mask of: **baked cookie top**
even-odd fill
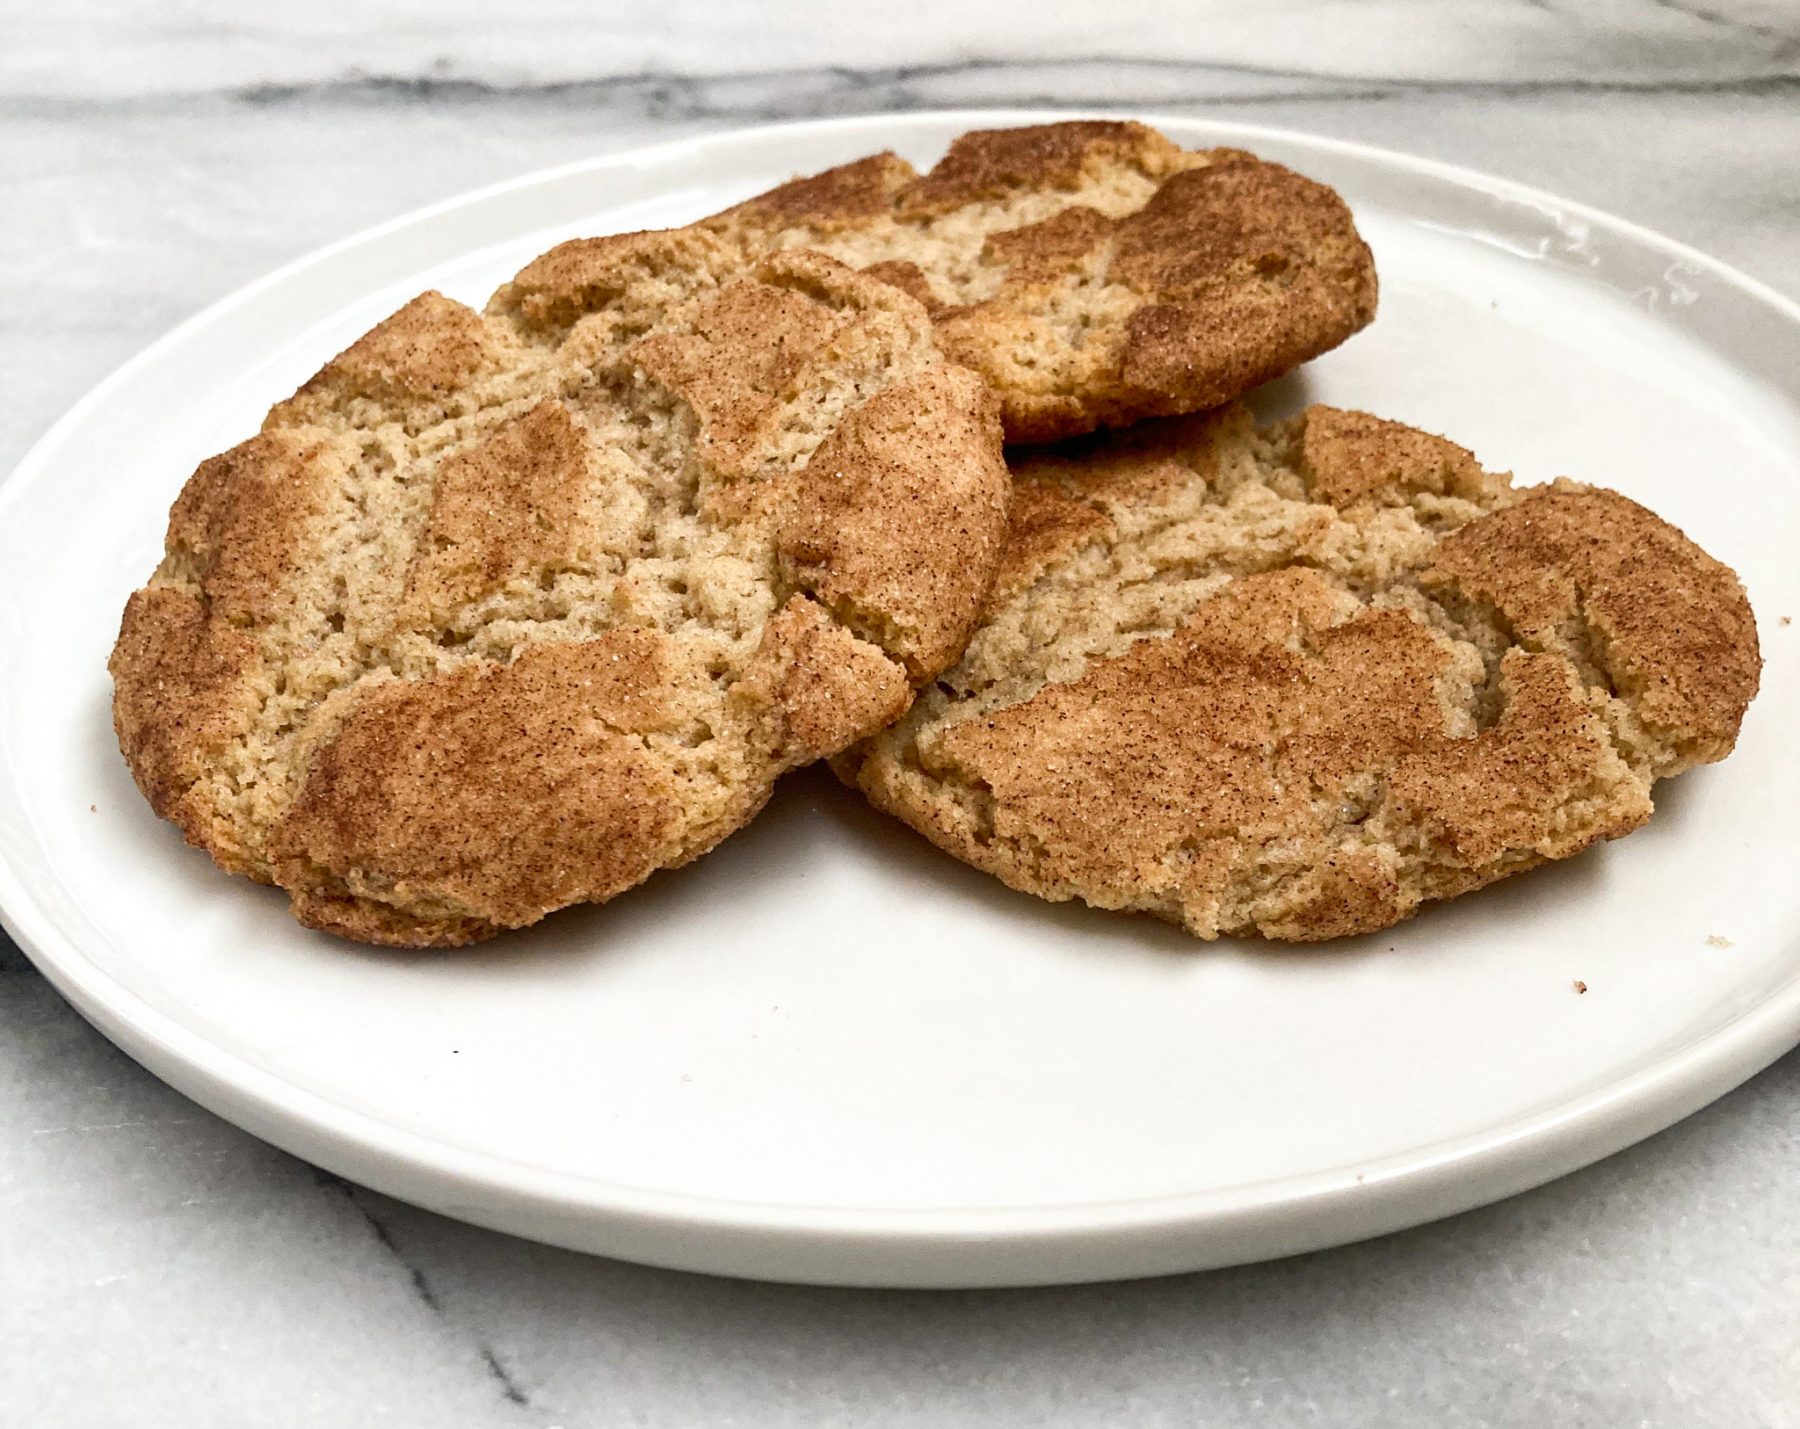
[[[964,134],[926,175],[888,152],[789,183],[707,220],[704,225],[751,247],[814,247],[903,288],[929,308],[947,353],[987,377],[1000,395],[1008,440],[1033,443],[1221,404],[1335,346],[1373,319],[1377,293],[1373,260],[1338,194],[1277,164],[1231,149],[1187,151],[1141,123],[1079,121]]]
[[[991,604],[965,654],[897,723],[837,759],[838,773],[943,848],[1024,892],[1158,914],[1205,938],[1232,933],[1311,941],[1381,929],[1438,900],[1633,830],[1650,817],[1652,781],[1728,754],[1761,674],[1755,620],[1736,576],[1669,525],[1623,495],[1568,482],[1519,490],[1447,440],[1361,413],[1319,407],[1258,432],[1244,409],[1164,422],[1018,462],[1011,535]]]
[[[682,230],[575,241],[538,258],[495,295],[485,315],[429,292],[368,333],[268,415],[262,434],[200,465],[174,505],[162,564],[129,603],[112,661],[119,742],[149,802],[227,870],[283,886],[302,922],[367,941],[418,946],[468,942],[576,902],[603,900],[701,852],[754,815],[779,772],[835,751],[900,714],[916,687],[958,656],[998,559],[1008,484],[994,399],[977,376],[944,360],[916,300],[819,254],[781,253],[752,264],[715,235]]]

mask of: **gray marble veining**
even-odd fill
[[[593,1260],[463,1226],[351,1186],[256,1142],[166,1089],[99,1038],[0,940],[0,1424],[762,1425],[998,1423],[1769,1426],[1800,1423],[1800,1058],[1791,1057],[1697,1117],[1629,1152],[1540,1191],[1415,1232],[1268,1266],[1130,1285],[994,1293],[886,1294],[735,1284]],[[1041,103],[1246,118],[1389,145],[1534,182],[1665,230],[1800,295],[1800,14],[1783,0],[1527,0],[1163,6],[1120,0],[1067,17],[1040,3],[928,4],[825,13],[817,5],[417,3],[299,7],[8,4],[0,55],[0,470],[104,372],[189,312],[319,243],[464,188],[613,148],[766,120],[920,107]]]

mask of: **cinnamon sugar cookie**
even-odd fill
[[[1655,515],[1621,495],[1568,482],[1519,490],[1446,440],[1364,414],[1320,408],[1258,432],[1243,409],[1161,423],[1020,462],[1011,537],[991,604],[965,655],[897,723],[834,761],[842,776],[946,850],[1023,892],[1157,914],[1204,938],[1237,933],[1309,941],[1381,929],[1438,900],[1632,831],[1650,817],[1652,782],[1728,754],[1760,676],[1756,625],[1736,576]]]
[[[755,814],[781,771],[837,750],[902,713],[916,688],[959,654],[996,561],[1007,490],[995,401],[977,376],[945,360],[915,299],[817,254],[776,254],[752,266],[720,238],[683,229],[567,243],[528,266],[480,313],[429,292],[368,333],[269,415],[261,434],[200,466],[174,505],[163,562],[129,604],[111,664],[120,744],[149,802],[227,870],[284,887],[301,921],[358,939],[402,945],[458,944],[531,922],[568,903],[603,900],[702,852]]]
[[[1373,262],[1343,202],[1331,188],[1234,149],[1187,151],[1141,123],[1078,121],[964,134],[926,175],[889,152],[792,182],[708,220],[706,226],[750,247],[815,248],[906,289],[929,307],[947,353],[987,377],[1000,395],[1009,441],[1053,440],[1154,415],[1186,413],[1219,405],[1335,346],[1373,319],[1377,293]]]

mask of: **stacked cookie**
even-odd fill
[[[226,870],[282,886],[303,923],[403,947],[462,944],[625,889],[700,854],[755,816],[780,773],[823,757],[873,801],[960,858],[1040,896],[1155,912],[1195,931],[1313,939],[1356,933],[1642,824],[1653,781],[1729,753],[1760,670],[1754,621],[1734,575],[1625,497],[1565,482],[1521,491],[1445,440],[1367,415],[1319,408],[1259,432],[1234,398],[1346,339],[1374,316],[1374,266],[1341,199],[1319,184],[1235,150],[1185,151],[1144,126],[1096,121],[964,135],[926,175],[885,154],[791,183],[686,229],[574,241],[530,263],[479,312],[428,292],[364,337],[269,414],[261,434],[198,468],[173,508],[163,562],[128,605],[112,663],[119,742],[147,799]]]

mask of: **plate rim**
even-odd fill
[[[119,983],[48,915],[5,849],[0,847],[0,923],[57,991],[102,1033],[162,1080],[251,1134],[353,1179],[458,1217],[567,1246],[693,1269],[842,1284],[983,1285],[1045,1283],[1176,1271],[1269,1258],[1393,1231],[1500,1199],[1595,1162],[1690,1115],[1800,1044],[1800,975],[1714,1029],[1635,1071],[1506,1122],[1363,1165],[1150,1197],[1016,1207],[827,1207],[723,1198],[603,1181],[448,1142],[301,1086],[214,1042]],[[634,146],[518,175],[435,201],[316,248],[210,303],[115,368],[42,432],[0,484],[0,531],[26,488],[50,469],[60,447],[120,388],[195,333],[297,276],[356,248],[516,191],[619,168],[663,168],[708,150],[863,131],[877,138],[916,128],[992,126],[1118,116],[1253,147],[1271,142],[1325,151],[1510,201],[1547,206],[1697,269],[1800,327],[1800,302],[1690,245],[1589,205],[1488,173],[1379,146],[1281,127],[1134,110],[1001,108],[879,112],[739,127]],[[1151,1269],[1104,1270],[1108,1247],[1149,1237],[1164,1253],[1136,1257]],[[1052,1242],[1070,1244],[1075,1272],[1035,1273]],[[496,1200],[564,1229],[521,1230]],[[1216,1245],[1221,1225],[1240,1232],[1242,1254]],[[977,1241],[987,1259],[959,1268],[956,1257]],[[875,1257],[862,1272],[844,1262],[852,1249]],[[1171,1242],[1198,1237],[1185,1256]]]

